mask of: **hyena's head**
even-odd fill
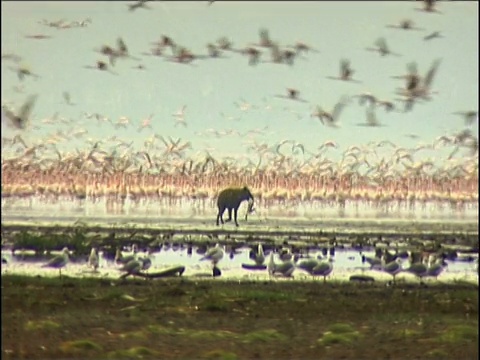
[[[242,190],[242,199],[247,200],[248,200],[253,203],[254,199],[254,198],[247,186],[244,186]]]

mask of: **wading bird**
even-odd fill
[[[41,267],[47,267],[52,268],[59,269],[59,275],[61,278],[61,269],[66,266],[69,260],[69,251],[67,247],[63,247],[62,254],[57,256],[53,258],[48,262],[44,265]]]
[[[207,250],[203,257],[200,259],[201,261],[206,260],[210,260],[213,266],[212,270],[213,272],[213,277],[221,276],[221,272],[217,266],[218,262],[223,258],[224,254],[224,252],[222,246],[218,243],[217,242],[216,246]]]
[[[292,275],[295,269],[295,264],[293,263],[291,259],[282,262],[277,264],[274,261],[274,255],[273,250],[270,254],[270,258],[267,267],[268,272],[270,276],[276,276],[292,277]]]
[[[93,268],[94,271],[98,271],[97,270],[99,266],[99,260],[97,252],[95,248],[92,248],[88,260],[88,266],[92,268]]]

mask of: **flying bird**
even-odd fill
[[[98,70],[108,72],[115,75],[119,75],[117,73],[112,71],[104,61],[102,61],[98,60],[95,66],[89,65],[84,66],[84,68]]]
[[[64,99],[66,104],[72,106],[76,104],[71,101],[71,97],[69,92],[64,91],[62,94],[63,98]]]
[[[403,19],[405,20],[401,20],[398,25],[388,25],[385,27],[390,28],[406,30],[414,30],[421,31],[425,29],[421,28],[415,26],[413,21],[409,19]]]
[[[247,47],[246,49],[240,50],[240,53],[249,57],[249,60],[248,64],[252,66],[258,64],[260,57],[261,52],[258,50],[252,47]]]
[[[33,35],[26,35],[24,36],[25,38],[41,40],[44,39],[48,39],[52,38],[52,36],[41,34],[37,34]]]
[[[461,111],[459,112],[455,112],[452,114],[463,116],[465,121],[465,124],[468,126],[473,124],[478,118],[478,112],[476,111]]]
[[[324,111],[321,107],[317,106],[316,111],[310,115],[318,117],[322,124],[332,127],[338,127],[337,122],[338,124],[338,119],[341,112],[347,103],[348,99],[346,96],[342,96],[341,98],[334,107],[331,113]]]
[[[383,126],[378,120],[376,116],[375,109],[375,108],[371,106],[366,108],[366,122],[357,124],[357,126],[380,127],[381,126]]]
[[[182,126],[187,127],[187,124],[185,120],[185,115],[186,105],[184,105],[183,107],[176,112],[171,115],[174,117],[175,123],[175,127],[179,125],[184,125]]]
[[[30,76],[38,79],[40,76],[34,73],[27,67],[22,65],[23,66],[13,67],[9,67],[12,71],[16,72],[19,80],[22,81],[24,80],[26,76]]]
[[[132,4],[127,4],[128,7],[130,12],[132,12],[139,8],[148,9],[150,9],[151,8],[146,5],[146,3],[151,0],[140,0]]]
[[[341,60],[340,61],[340,75],[339,77],[327,76],[327,78],[335,80],[349,81],[350,82],[360,83],[360,81],[352,79],[352,76],[355,71],[351,68],[349,59],[343,59]]]
[[[443,37],[439,31],[435,31],[428,35],[423,38],[426,42],[427,41],[437,38],[443,38]]]
[[[436,4],[437,0],[422,0],[424,7],[422,8],[416,8],[415,10],[424,12],[433,13],[437,13],[441,14],[441,12],[436,9]]]
[[[289,99],[297,101],[306,103],[307,101],[298,97],[299,93],[299,91],[295,89],[291,88],[287,88],[286,90],[288,95],[276,95],[276,97],[285,99]]]
[[[367,47],[366,50],[370,51],[377,52],[382,56],[390,55],[395,56],[402,56],[399,54],[391,51],[388,46],[386,42],[385,38],[379,38],[374,42],[375,47],[371,48],[372,47]]]
[[[3,108],[5,115],[10,121],[15,128],[20,129],[25,129],[28,123],[31,112],[38,96],[39,95],[31,95],[22,106],[17,115],[10,110],[3,106]]]

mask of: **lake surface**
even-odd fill
[[[211,276],[212,270],[211,262],[200,260],[204,254],[199,253],[198,248],[194,247],[191,256],[187,252],[186,247],[175,249],[171,248],[150,254],[152,265],[148,272],[156,272],[175,265],[182,265],[186,267],[183,277]],[[390,280],[391,276],[378,270],[371,270],[367,263],[362,264],[362,255],[373,257],[375,251],[360,251],[349,249],[337,249],[333,258],[333,271],[327,279],[347,281],[352,274],[361,274],[373,276],[377,280]],[[254,264],[253,260],[249,259],[250,248],[244,247],[237,250],[235,254],[230,255],[227,250],[218,265],[222,272],[220,279],[259,280],[269,280],[268,270],[247,270],[242,268],[242,264]],[[62,270],[62,274],[74,277],[84,277],[89,276],[111,278],[117,278],[122,274],[120,270],[121,266],[114,263],[114,261],[105,259],[100,252],[100,266],[96,274],[87,265],[87,257],[80,259],[75,259]],[[22,261],[22,256],[19,250],[13,258],[9,251],[2,251],[2,255],[9,263],[2,265],[2,274],[9,273],[48,276],[58,276],[58,269],[42,268],[48,259],[37,261]],[[478,254],[469,254],[474,260],[469,262],[459,261],[446,261],[448,265],[439,277],[438,281],[448,281],[461,280],[478,283],[478,277],[477,266]],[[312,277],[302,270],[297,268],[293,274],[295,280],[308,280]],[[418,281],[412,274],[402,273],[397,276],[397,281]],[[308,253],[311,258],[321,254],[321,250]],[[276,264],[281,261],[276,253],[274,257]],[[139,252],[138,256],[145,256],[144,252]],[[409,262],[405,262],[402,266],[407,267]],[[124,252],[123,255],[129,255],[129,252]],[[436,281],[432,279],[427,281]],[[268,256],[265,265],[268,261]]]

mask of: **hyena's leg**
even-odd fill
[[[234,220],[237,227],[239,226],[237,219],[238,207],[237,207],[235,208],[234,209]]]
[[[228,219],[225,221],[228,222],[232,220],[232,208],[228,208]]]
[[[223,215],[223,214],[225,210],[225,208],[223,207],[218,209],[220,210],[219,211],[217,216],[216,225],[219,225],[220,220],[222,224],[224,224]]]

